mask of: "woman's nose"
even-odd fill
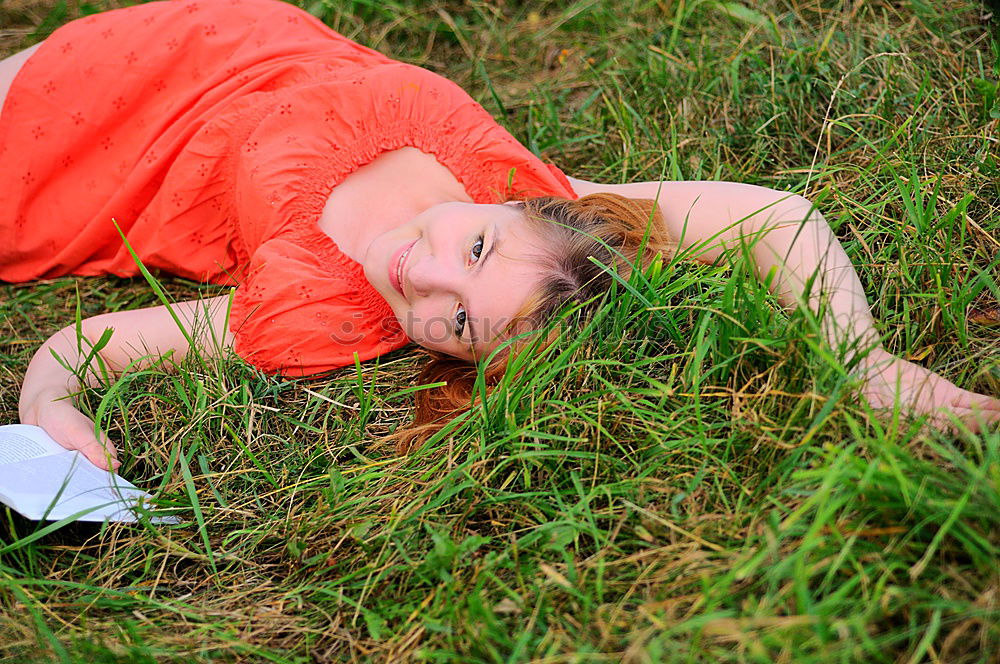
[[[428,255],[422,257],[409,268],[407,276],[414,294],[423,297],[442,292],[449,292],[453,290],[455,277],[447,267],[442,265],[432,256]]]

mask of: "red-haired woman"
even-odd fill
[[[266,371],[302,376],[364,360],[411,343],[466,363],[464,370],[445,358],[432,362],[428,377],[468,373],[514,332],[539,327],[569,299],[586,299],[608,288],[611,279],[590,257],[626,272],[644,241],[654,251],[689,250],[698,260],[713,261],[748,239],[761,274],[777,273],[771,285],[784,305],[826,303],[827,341],[836,346],[871,349],[858,364],[866,396],[875,406],[889,406],[898,395],[915,412],[938,413],[943,408],[971,425],[1000,419],[1000,401],[970,392],[882,350],[857,274],[821,215],[803,197],[749,185],[721,182],[657,182],[605,185],[568,178],[521,146],[460,88],[432,73],[393,60],[350,41],[294,6],[272,0],[177,0],[112,11],[69,23],[41,44],[0,63],[0,280],[16,282],[67,275],[138,274],[119,228],[146,267],[208,282],[237,284],[231,304],[228,297],[102,315],[83,321],[82,333],[93,344],[111,327],[115,332],[99,356],[112,371],[171,350],[178,361],[196,344],[205,355],[232,346],[241,357]],[[66,398],[80,389],[78,379],[53,357],[82,362],[75,329],[69,326],[45,342],[26,370],[20,401],[21,421],[44,427],[56,440],[105,468],[116,465],[114,448]],[[453,390],[418,402],[417,433],[468,402],[468,394]],[[498,354],[487,371],[498,371],[505,358]]]

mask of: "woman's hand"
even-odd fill
[[[935,373],[880,349],[872,351],[863,361],[860,371],[864,381],[862,393],[872,406],[879,409],[893,408],[897,399],[904,413],[915,416],[930,415],[930,421],[935,426],[945,428],[955,428],[954,417],[974,431],[981,431],[984,426],[1000,423],[1000,400],[962,389]]]
[[[36,425],[45,430],[47,434],[66,449],[79,451],[91,462],[99,468],[106,470],[115,470],[120,466],[114,445],[102,432],[95,433],[95,423],[75,408],[69,397],[54,391],[38,394],[36,402],[26,409],[21,419],[22,423]]]
[[[232,344],[232,335],[228,329],[229,296],[175,303],[169,308],[163,306],[105,314],[83,320],[81,324],[64,328],[45,341],[35,354],[26,371],[19,402],[20,422],[40,426],[64,448],[79,451],[98,467],[109,470],[119,467],[114,446],[101,432],[95,432],[95,423],[77,410],[69,396],[80,390],[84,384],[98,385],[105,372],[114,375],[126,369],[139,370],[158,362],[163,354],[170,353],[174,361],[179,361],[191,350],[190,343],[194,341],[203,357],[212,357]],[[102,339],[107,329],[114,331],[110,339]],[[98,367],[91,351],[95,347],[100,363]]]

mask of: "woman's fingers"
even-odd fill
[[[1000,399],[956,388],[955,393],[950,395],[938,409],[938,415],[935,420],[949,420],[948,415],[950,414],[957,418],[966,426],[974,432],[980,432],[992,425],[1000,423]],[[954,423],[951,421],[943,422],[948,428],[955,429]],[[943,418],[939,416],[943,414]]]
[[[883,365],[878,373],[869,377],[863,391],[870,404],[877,409],[891,409],[897,404],[909,416],[928,415],[930,424],[936,427],[956,430],[960,428],[958,422],[970,429],[977,432],[1000,423],[1000,399],[964,390],[942,377],[924,368],[896,357],[891,363]]]
[[[936,409],[904,408],[901,413],[904,419],[916,418],[927,415],[926,423],[931,427],[956,433],[968,430],[974,433],[978,433],[989,430],[993,426],[1000,425],[1000,412],[981,410],[977,408],[949,407],[941,407]],[[875,410],[888,416],[894,411],[893,407],[880,407],[873,404]]]
[[[79,413],[80,422],[76,422],[72,431],[68,432],[74,449],[79,451],[96,466],[105,470],[114,470],[121,464],[118,462],[115,447],[106,436],[100,431],[96,437],[93,421]]]
[[[973,432],[978,433],[983,431],[990,426],[1000,423],[1000,411],[988,411],[975,408],[952,407],[940,409],[932,418],[932,422],[937,426],[946,428],[956,432],[961,428],[956,425],[955,419],[959,420],[963,425]]]
[[[94,436],[91,428],[91,433],[78,439],[80,444],[76,449],[81,452],[84,456],[96,466],[105,470],[115,470],[120,466],[120,462],[117,460],[116,451],[113,445],[106,438],[103,434],[100,434],[100,439]]]
[[[38,424],[55,440],[65,448],[78,451],[97,467],[106,470],[113,470],[120,466],[114,445],[101,431],[95,437],[95,427],[93,421],[68,404],[55,402],[40,412]]]
[[[952,406],[967,408],[977,408],[988,411],[996,411],[1000,412],[1000,399],[964,390],[960,390],[962,391],[954,398],[950,402]]]

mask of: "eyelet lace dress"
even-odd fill
[[[384,152],[410,146],[432,155],[456,176],[474,202],[489,203],[536,195],[575,196],[563,173],[526,150],[462,89],[432,72],[391,60],[336,33],[305,12],[276,0],[180,0],[145,4],[79,19],[58,29],[26,63],[13,82],[0,118],[0,281],[20,282],[69,274],[130,276],[139,273],[119,234],[119,227],[147,268],[202,281],[237,285],[229,323],[239,355],[267,372],[308,375],[372,358],[408,343],[386,303],[365,279],[360,265],[344,255],[317,224],[324,206],[336,184]]]

